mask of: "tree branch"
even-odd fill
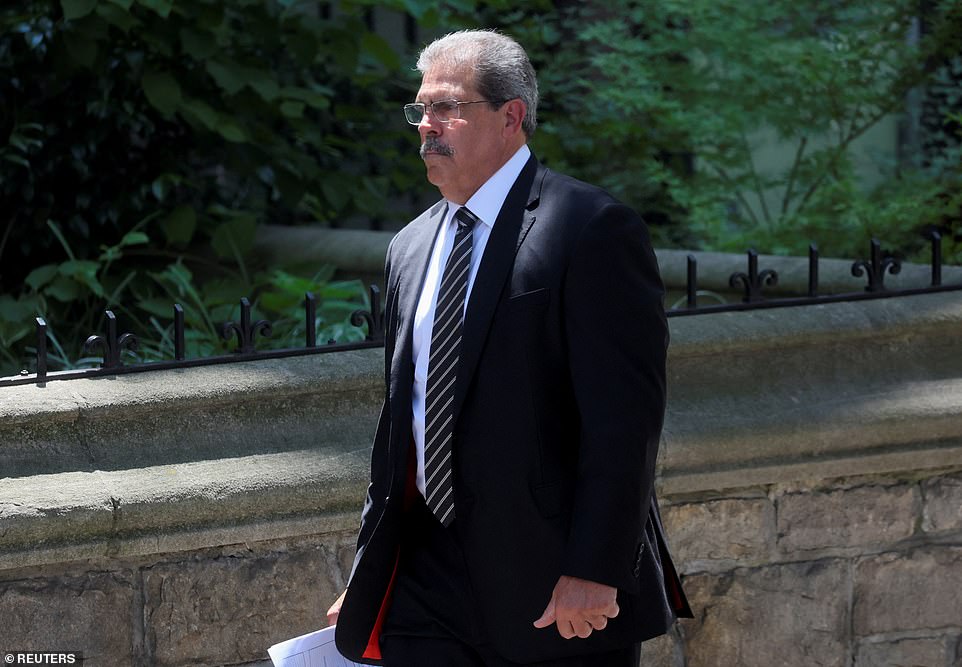
[[[736,197],[745,209],[751,219],[756,226],[760,225],[760,221],[750,205],[748,204],[734,180],[719,166],[711,164],[711,168],[731,187],[734,192]]]
[[[740,129],[740,136],[748,157],[749,166],[755,190],[760,202],[762,212],[770,230],[772,229],[773,221],[765,199],[764,191],[761,186],[761,182],[754,161],[751,147],[745,134],[744,129]]]
[[[795,182],[800,164],[807,145],[807,137],[803,136],[800,141],[798,146],[793,164],[790,170],[785,192],[782,203],[781,212],[782,216],[786,214],[790,203]]]

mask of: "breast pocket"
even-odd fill
[[[549,288],[545,287],[510,295],[507,301],[507,307],[511,310],[521,310],[547,306],[549,301],[550,293]]]

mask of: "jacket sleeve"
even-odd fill
[[[646,226],[631,208],[611,201],[584,225],[574,246],[565,279],[563,300],[571,379],[580,418],[580,435],[575,492],[564,573],[634,592],[639,588],[637,566],[647,514],[653,490],[656,458],[665,409],[668,330],[663,305],[664,291]]]
[[[391,240],[386,254],[384,274],[385,295],[384,332],[384,398],[378,420],[373,443],[371,459],[371,474],[361,518],[357,544],[358,551],[368,542],[380,512],[375,509],[387,494],[390,486],[390,471],[387,463],[391,423],[389,397],[390,368],[394,350],[397,329],[396,298],[397,285],[392,282],[392,252],[396,238]]]

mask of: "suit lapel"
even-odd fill
[[[398,274],[398,293],[396,345],[391,364],[390,398],[394,423],[403,424],[406,415],[410,420],[414,368],[413,355],[413,323],[418,302],[434,245],[447,209],[446,202],[442,200],[428,211],[424,218],[412,223],[412,236],[399,256],[392,258],[395,266],[404,267]]]
[[[545,170],[532,155],[525,165],[507,196],[486,245],[481,263],[470,295],[464,326],[454,403],[454,417],[458,416],[475,371],[496,308],[505,284],[511,273],[516,254],[535,219],[534,211],[538,203],[541,183]]]

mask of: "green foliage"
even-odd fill
[[[304,300],[306,291],[314,294],[319,303],[315,320],[317,340],[347,342],[364,339],[365,332],[349,323],[351,314],[358,309],[371,309],[364,286],[358,280],[333,281],[334,267],[326,267],[306,277],[278,269],[255,272],[247,279],[248,270],[222,270],[222,275],[209,278],[201,287],[181,258],[159,271],[145,271],[140,281],[133,280],[139,273],[117,270],[115,262],[122,260],[127,249],[148,244],[151,239],[138,230],[130,231],[116,246],[104,247],[96,260],[70,260],[33,269],[25,280],[26,290],[17,298],[0,295],[0,342],[3,346],[2,366],[7,374],[32,366],[33,314],[39,313],[83,312],[80,321],[47,320],[52,348],[49,352],[52,369],[68,369],[101,362],[99,357],[82,356],[79,344],[87,334],[104,331],[104,313],[96,307],[102,304],[116,313],[123,331],[136,334],[140,345],[138,353],[128,353],[132,361],[156,361],[174,358],[173,303],[179,303],[185,311],[185,352],[190,359],[229,353],[235,342],[222,339],[221,324],[240,320],[239,294],[251,297],[253,318],[272,321],[274,336],[258,341],[258,349],[275,349],[304,346],[306,330]],[[71,259],[74,254],[55,223],[49,225]]]
[[[358,336],[343,318],[365,298],[357,284],[332,283],[330,275],[259,266],[251,256],[258,225],[363,220],[395,228],[415,215],[425,196],[434,196],[416,154],[417,137],[398,112],[417,90],[413,53],[371,28],[371,12],[395,11],[413,18],[424,38],[460,27],[498,27],[525,44],[539,72],[542,101],[533,149],[548,165],[601,185],[640,210],[651,223],[657,244],[742,251],[750,244],[762,252],[801,253],[816,240],[824,256],[862,256],[872,235],[908,258],[924,253],[919,231],[942,229],[946,261],[962,262],[960,135],[962,121],[962,8],[956,0],[935,0],[920,18],[916,0],[846,3],[811,0],[612,0],[608,2],[429,0],[343,0],[334,7],[309,0],[28,0],[0,10],[0,294],[0,354],[8,367],[18,368],[32,336],[30,317],[43,313],[53,328],[52,346],[64,363],[76,363],[80,352],[60,343],[102,329],[102,311],[109,306],[139,334],[149,356],[170,352],[170,302],[183,302],[196,354],[221,353],[218,325],[236,316],[238,298],[252,296],[259,316],[273,320],[280,345],[303,336],[298,304],[307,286],[324,296],[326,337]],[[865,136],[903,111],[924,92],[922,159],[904,155],[889,164],[854,150]],[[908,40],[921,17],[921,37]]]
[[[80,352],[60,345],[101,329],[104,308],[112,308],[131,326],[154,314],[153,329],[167,330],[164,316],[147,308],[189,275],[191,285],[179,284],[185,293],[194,292],[200,320],[226,317],[241,297],[271,293],[283,279],[258,267],[250,258],[258,223],[333,223],[359,216],[395,224],[407,214],[395,204],[425,188],[413,138],[404,124],[383,122],[415,85],[401,58],[365,26],[365,3],[343,2],[334,18],[326,18],[316,3],[291,0],[199,0],[177,4],[168,0],[31,0],[0,9],[0,287],[0,343],[8,371],[20,368],[34,315],[45,315],[55,334],[55,346],[63,364],[75,364]],[[342,317],[325,335],[356,336],[358,332],[343,321],[343,291],[348,289],[355,308],[364,302],[363,290],[330,282],[323,274],[310,283],[329,298],[324,318]],[[197,350],[223,349],[207,327]],[[292,312],[263,310],[284,321]],[[390,164],[398,173],[386,176],[383,165]]]
[[[904,110],[908,91],[932,81],[937,64],[962,50],[962,12],[957,2],[935,2],[926,17],[929,32],[915,45],[908,38],[920,8],[915,0],[890,0],[880,3],[827,3],[816,0],[617,0],[604,3],[566,3],[559,11],[535,2],[520,8],[493,2],[479,20],[467,12],[457,15],[462,25],[495,25],[518,37],[529,49],[537,65],[544,103],[534,148],[545,161],[582,178],[603,185],[644,212],[659,243],[741,251],[750,245],[774,253],[804,253],[809,241],[817,239],[825,254],[851,257],[863,255],[869,236],[878,235],[890,246],[911,254],[919,249],[918,231],[936,225],[952,210],[958,224],[958,190],[962,182],[957,153],[922,170],[878,163],[876,185],[863,183],[854,163],[852,144],[890,116]],[[783,165],[761,165],[758,160],[767,151],[793,157]],[[960,93],[958,77],[943,84],[957,98]]]
[[[232,247],[227,238],[249,244],[253,222],[292,223],[310,221],[333,223],[358,215],[396,224],[402,216],[395,203],[422,186],[414,141],[403,123],[384,123],[415,84],[401,57],[364,25],[364,3],[343,2],[335,18],[322,18],[315,2],[268,0],[199,0],[184,3],[156,0],[33,0],[0,10],[0,193],[2,203],[0,257],[20,256],[32,259],[58,251],[56,239],[46,232],[47,219],[60,220],[79,258],[88,260],[102,243],[115,244],[128,227],[149,213],[162,212],[151,226],[152,236],[174,250],[212,240],[217,255],[232,258],[246,247]],[[0,276],[5,291],[17,288],[27,269],[6,263]],[[385,163],[398,173],[383,174]]]

